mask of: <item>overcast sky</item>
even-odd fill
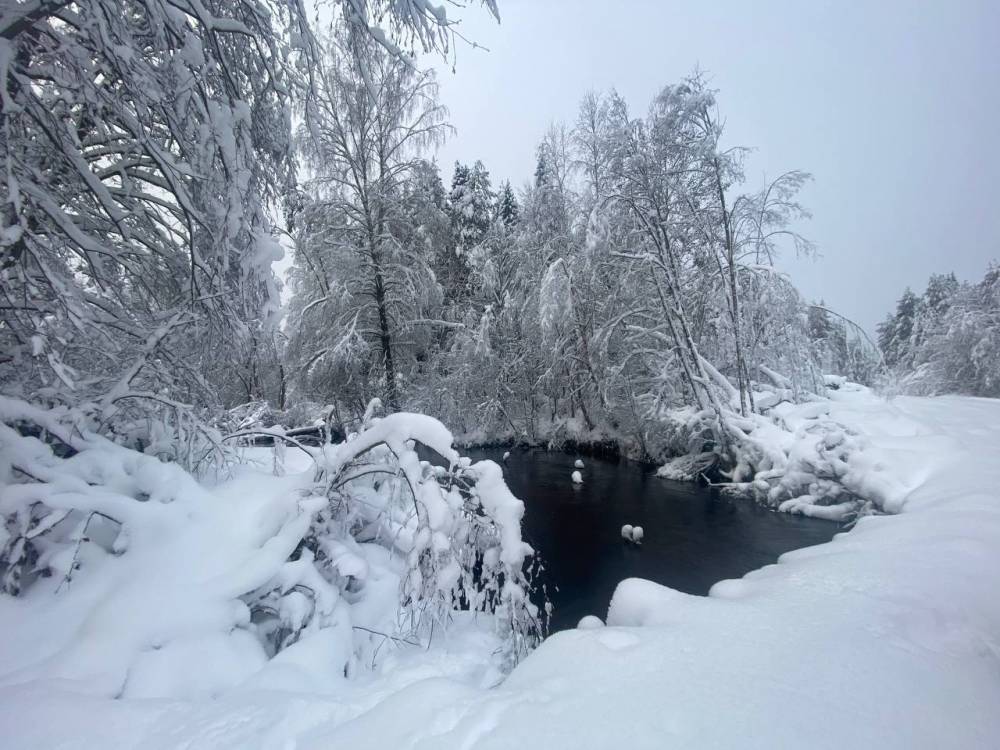
[[[752,187],[789,169],[804,169],[815,176],[802,198],[814,216],[799,229],[819,246],[818,260],[781,260],[807,298],[820,298],[872,330],[907,285],[922,290],[930,273],[954,270],[960,278],[977,279],[1000,253],[1000,150],[1000,0],[837,2],[723,2],[676,2],[672,0],[499,0],[502,23],[498,26],[485,11],[466,11],[462,32],[490,49],[489,53],[460,46],[455,74],[440,64],[441,94],[458,133],[437,153],[447,181],[453,160],[483,160],[495,179],[522,185],[533,175],[535,146],[551,120],[573,121],[580,97],[589,89],[615,88],[629,101],[635,115],[643,113],[656,90],[699,67],[711,76],[727,125],[727,143],[756,147],[746,173]]]

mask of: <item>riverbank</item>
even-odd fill
[[[835,399],[830,413],[870,442],[871,478],[896,505],[897,515],[862,517],[852,531],[822,545],[786,554],[780,561],[736,581],[719,582],[708,597],[695,597],[635,579],[621,583],[609,610],[609,627],[556,634],[518,668],[498,691],[478,694],[446,685],[415,685],[346,726],[318,728],[299,745],[318,748],[342,741],[355,747],[383,746],[508,748],[530,743],[554,747],[601,748],[739,747],[744,748],[986,748],[1000,744],[1000,642],[1000,461],[1000,401],[958,398],[884,400],[860,391]],[[428,728],[426,718],[438,717],[442,722]]]
[[[634,450],[627,439],[604,430],[588,430],[577,420],[567,420],[554,426],[550,424],[534,437],[510,433],[498,435],[490,435],[479,432],[456,435],[456,444],[459,449],[480,450],[498,449],[521,450],[531,450],[538,449],[577,455],[607,458],[622,458],[646,465],[656,465],[652,459]]]
[[[756,502],[772,510],[841,522],[849,522],[865,515],[897,512],[896,487],[885,483],[880,462],[871,460],[870,441],[863,430],[855,429],[837,417],[837,404],[861,400],[875,404],[885,401],[868,388],[830,375],[825,397],[814,395],[799,401],[792,400],[789,393],[757,392],[757,403],[769,405],[760,412],[728,417],[732,441],[725,450],[717,450],[705,434],[706,415],[688,407],[663,414],[663,421],[650,429],[661,433],[659,460],[654,460],[625,438],[598,430],[586,430],[578,420],[558,424],[551,436],[535,439],[478,435],[458,437],[460,447],[470,449],[544,450],[567,454],[629,460],[640,465],[655,467],[659,477],[675,481],[709,484],[738,499]]]

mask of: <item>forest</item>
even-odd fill
[[[880,353],[863,330],[822,303],[806,301],[774,263],[779,253],[811,253],[798,192],[810,175],[792,170],[749,190],[742,169],[745,148],[724,145],[721,105],[701,74],[665,86],[640,116],[615,92],[583,92],[576,122],[552,124],[538,146],[536,174],[524,186],[494,185],[480,160],[456,165],[447,188],[433,150],[450,132],[432,71],[419,69],[400,48],[344,19],[321,33],[281,3],[271,15],[249,2],[218,28],[173,28],[190,21],[157,16],[140,3],[133,18],[99,19],[52,25],[50,14],[20,18],[9,34],[32,22],[34,46],[5,44],[5,198],[2,377],[6,391],[80,407],[108,433],[142,447],[158,442],[167,453],[256,413],[266,422],[294,428],[320,417],[342,426],[359,420],[374,397],[387,409],[427,413],[447,423],[463,441],[611,442],[628,455],[660,463],[705,439],[727,446],[726,417],[756,412],[755,389],[789,384],[794,398],[822,392],[826,373],[918,391],[994,395],[998,327],[996,270],[976,286],[934,276],[922,300],[908,292],[878,334]],[[448,40],[432,16],[415,16],[405,34],[422,46]],[[287,280],[278,279],[271,265],[287,251],[294,261]],[[165,56],[133,54],[143,44]]]
[[[168,17],[115,18],[98,40],[84,21],[48,30],[38,46],[7,55],[7,99],[21,102],[6,115],[8,211],[4,234],[3,381],[24,396],[74,404],[117,438],[144,449],[156,441],[168,455],[255,409],[277,413],[270,422],[326,418],[342,426],[360,418],[371,401],[440,418],[466,440],[611,440],[635,457],[664,459],[706,435],[724,446],[726,415],[755,412],[754,385],[774,373],[797,394],[820,391],[824,372],[871,383],[880,362],[861,330],[820,305],[808,305],[773,264],[777,252],[810,252],[798,221],[808,215],[795,197],[808,174],[791,170],[758,191],[745,191],[741,148],[725,148],[716,96],[699,75],[662,88],[644,116],[634,116],[616,92],[583,94],[577,122],[552,126],[538,147],[535,177],[524,187],[494,186],[482,163],[456,164],[449,190],[444,187],[432,148],[449,134],[434,78],[384,41],[342,20],[320,41],[293,13],[284,31],[250,4],[206,41]],[[284,244],[294,258],[286,295],[271,266]],[[162,50],[170,65],[130,53],[117,39]],[[72,66],[99,46],[97,78]],[[693,409],[705,419],[678,426],[676,410]],[[735,387],[739,408],[727,403]]]

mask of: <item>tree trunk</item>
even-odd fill
[[[378,313],[379,325],[379,340],[383,358],[386,392],[388,407],[393,411],[398,411],[399,407],[396,386],[396,376],[393,356],[388,314],[385,298],[385,291],[384,282],[380,271],[376,270],[375,279],[375,289],[374,294]]]
[[[749,384],[748,373],[743,356],[737,281],[735,262],[735,250],[731,219],[726,202],[724,189],[721,180],[721,167],[717,157],[714,162],[716,188],[723,220],[726,259],[728,266],[730,301],[730,313],[733,329],[738,387],[739,391],[741,416],[747,416],[747,399],[749,391]]]
[[[286,408],[287,388],[287,383],[285,370],[283,364],[279,364],[278,368],[279,380],[279,384],[278,405],[280,410],[284,410]]]

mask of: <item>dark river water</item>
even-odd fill
[[[576,457],[558,452],[513,450],[505,465],[502,461],[503,450],[462,451],[474,459],[490,458],[504,465],[505,480],[515,495],[525,501],[524,535],[546,567],[540,579],[546,584],[554,610],[549,632],[574,627],[581,617],[592,613],[604,619],[615,585],[626,577],[642,577],[690,594],[703,595],[719,580],[736,578],[773,562],[786,551],[826,542],[843,527],[838,523],[769,511],[750,501],[721,497],[717,490],[657,478],[650,468],[629,462],[584,457],[583,485],[570,482]],[[625,543],[620,536],[623,524],[642,525],[646,534],[641,547]]]

